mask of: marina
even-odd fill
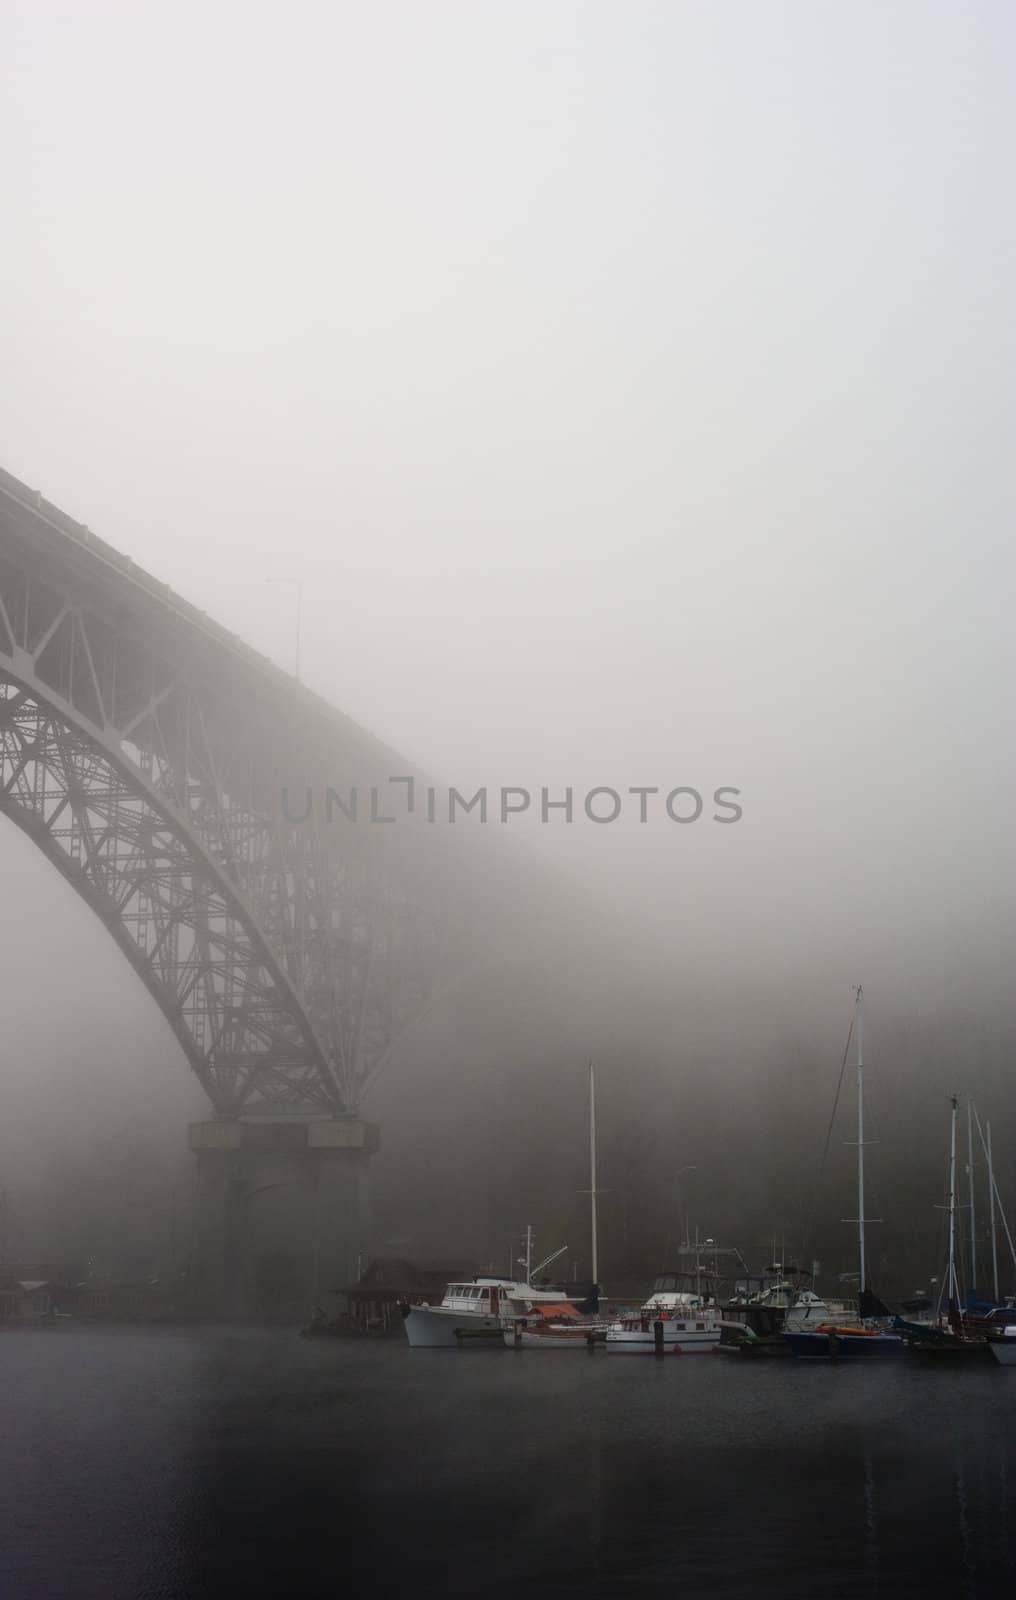
[[[612,1307],[599,1282],[596,1090],[595,1064],[588,1065],[590,1245],[594,1280],[581,1298],[537,1275],[567,1252],[564,1245],[533,1267],[533,1228],[526,1228],[523,1279],[483,1278],[448,1285],[439,1305],[405,1303],[402,1309],[407,1339],[412,1348],[463,1348],[481,1343],[518,1352],[548,1350],[664,1357],[685,1355],[790,1356],[795,1362],[838,1366],[915,1360],[954,1366],[992,1356],[1000,1367],[1016,1366],[1016,1294],[1000,1299],[995,1212],[1001,1219],[1016,1271],[1016,1256],[991,1163],[990,1128],[981,1138],[987,1162],[994,1299],[981,1302],[973,1285],[963,1297],[957,1247],[957,1095],[951,1097],[947,1201],[947,1262],[935,1309],[925,1295],[894,1311],[873,1290],[869,1281],[866,1229],[873,1220],[866,1213],[865,1154],[864,995],[858,985],[842,1066],[854,1043],[856,1098],[856,1176],[857,1302],[823,1299],[807,1281],[814,1275],[776,1261],[754,1279],[739,1249],[687,1237],[680,1253],[690,1258],[687,1269],[661,1273],[640,1305]],[[969,1267],[972,1283],[976,1276],[974,1125],[981,1126],[971,1099],[967,1103],[967,1166],[970,1227]],[[720,1263],[741,1275],[725,1298]],[[830,1132],[839,1099],[838,1085]]]

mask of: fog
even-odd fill
[[[867,994],[885,1274],[909,1288],[935,1268],[949,1092],[972,1093],[994,1122],[1008,1204],[1016,1211],[1011,1083],[1013,550],[1014,294],[1012,8],[1000,3],[475,4],[63,4],[1,0],[0,161],[5,195],[0,462],[147,568],[449,785],[527,788],[537,798],[525,817],[486,824],[546,861],[549,891],[575,913],[449,995],[400,1045],[365,1111],[382,1122],[373,1249],[483,1264],[528,1222],[586,1262],[583,1063],[595,1054],[603,1083],[605,1273],[650,1272],[690,1221],[754,1251],[782,1229],[800,1250],[857,982]],[[0,1001],[7,1250],[162,1263],[190,1173],[182,1126],[208,1109],[168,1029],[92,916],[12,825],[0,818]],[[848,1128],[837,1129],[815,1246],[832,1268],[851,1265]],[[588,821],[581,798],[598,785],[627,797],[617,823]],[[670,822],[662,798],[678,785],[707,797],[696,823]],[[538,796],[572,787],[576,816],[539,821]],[[740,821],[715,823],[710,796],[721,785],[739,790]],[[627,790],[660,789],[645,825]]]

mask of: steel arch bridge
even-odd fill
[[[286,817],[281,791],[367,790],[413,770],[358,726],[13,477],[0,471],[0,810],[29,836],[100,918],[160,1007],[220,1117],[352,1116],[403,1030],[418,1016],[470,940],[470,850],[408,816],[395,828],[312,815],[301,824]]]

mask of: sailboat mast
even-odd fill
[[[971,1099],[968,1094],[967,1101],[968,1185],[968,1194],[970,1229],[970,1255],[969,1288],[971,1294],[975,1293],[977,1283],[974,1178],[972,1130],[972,1112]]]
[[[859,1290],[862,1297],[866,1291],[865,1234],[864,1187],[864,1129],[863,1106],[863,1001],[862,988],[859,984],[857,991],[856,1009],[857,1033],[857,1081],[858,1169],[858,1234],[859,1256]]]
[[[990,1120],[986,1124],[986,1149],[988,1172],[990,1223],[993,1281],[993,1293],[996,1304],[999,1298],[996,1235],[995,1208],[995,1195],[992,1158]]]
[[[589,1061],[589,1117],[590,1163],[591,1231],[592,1277],[594,1285],[599,1283],[598,1264],[597,1172],[595,1082],[595,1072],[594,1063]]]
[[[951,1101],[951,1123],[949,1183],[948,1220],[949,1231],[948,1238],[948,1264],[947,1281],[949,1298],[958,1300],[959,1296],[956,1289],[955,1248],[955,1217],[956,1195],[955,1185],[957,1096],[952,1096]]]

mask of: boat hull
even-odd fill
[[[509,1348],[553,1350],[588,1350],[591,1339],[603,1337],[602,1330],[591,1325],[573,1329],[552,1329],[537,1331],[531,1328],[505,1328],[502,1341]]]
[[[784,1336],[794,1359],[828,1361],[866,1361],[899,1359],[905,1352],[904,1341],[896,1335],[879,1333],[870,1334],[841,1332],[788,1332]]]
[[[720,1343],[717,1348],[722,1354],[731,1354],[750,1359],[791,1359],[791,1351],[785,1337],[780,1333],[751,1338],[730,1338],[721,1333]]]
[[[409,1345],[414,1348],[459,1348],[463,1341],[457,1336],[489,1332],[492,1340],[504,1325],[499,1318],[490,1314],[475,1314],[438,1307],[411,1306],[403,1321]]]
[[[720,1327],[679,1330],[674,1323],[663,1322],[663,1354],[709,1353],[719,1347]],[[658,1347],[654,1328],[651,1322],[646,1329],[609,1328],[606,1334],[605,1345],[609,1354],[656,1354]]]
[[[1004,1366],[1016,1367],[1016,1338],[1008,1338],[989,1341],[989,1347],[993,1356],[998,1363]]]
[[[911,1339],[904,1340],[908,1353],[912,1356],[925,1362],[948,1364],[952,1363],[986,1359],[988,1353],[987,1342],[982,1340],[963,1340],[952,1338],[947,1338],[942,1341]]]

